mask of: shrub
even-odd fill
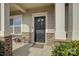
[[[56,47],[52,52],[52,56],[79,56],[79,41],[74,41],[70,42],[61,43],[59,44],[61,45],[57,46]]]
[[[3,56],[4,54],[4,44],[1,40],[0,42],[0,56]]]

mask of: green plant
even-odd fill
[[[52,56],[79,56],[79,41],[71,41],[73,42],[67,42],[61,43],[59,44],[61,45],[57,46],[56,47],[52,52]]]
[[[4,44],[1,40],[0,42],[0,56],[3,56],[4,54]]]

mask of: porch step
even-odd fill
[[[44,44],[39,43],[35,43],[31,46],[33,47],[40,48],[44,48]]]

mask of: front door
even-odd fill
[[[38,16],[40,17],[35,17],[34,19],[35,25],[34,23],[35,29],[35,36],[34,34],[35,38],[35,42],[37,42],[44,43],[45,41],[45,16]]]

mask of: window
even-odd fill
[[[11,26],[13,29],[12,33],[15,34],[20,34],[21,32],[21,21],[22,17],[20,16],[13,16],[11,20],[10,18],[10,25],[13,25]]]
[[[13,24],[14,22],[14,33],[18,34],[21,33],[21,18],[19,17],[17,17],[15,18]]]

